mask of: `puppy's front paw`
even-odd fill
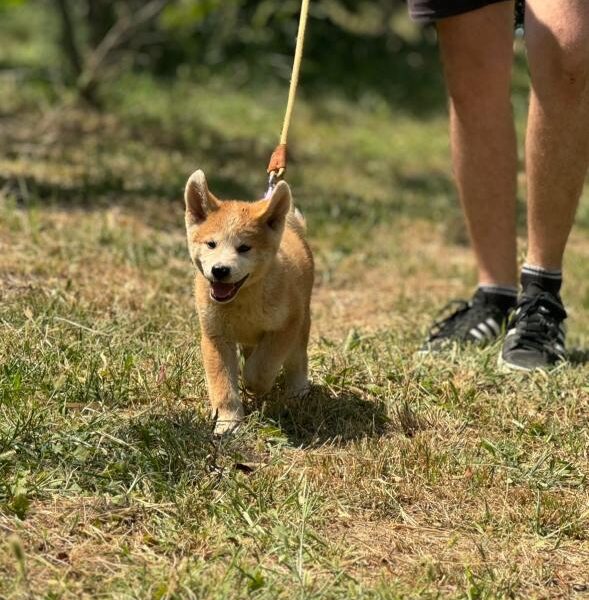
[[[243,407],[239,404],[232,409],[224,408],[214,412],[213,417],[215,420],[215,425],[213,433],[216,438],[224,435],[229,435],[235,432],[243,421],[244,417]]]
[[[243,419],[229,419],[225,420],[221,419],[217,419],[215,425],[213,433],[214,437],[221,437],[231,435],[235,433],[243,422]]]

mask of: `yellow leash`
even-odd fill
[[[286,109],[279,143],[272,154],[267,169],[269,176],[269,185],[266,197],[270,195],[277,182],[283,177],[287,166],[287,141],[290,124],[291,123],[303,54],[304,41],[309,9],[310,0],[302,0],[293,66]]]

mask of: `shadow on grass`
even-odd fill
[[[120,437],[129,441],[129,448],[133,448],[131,460],[140,463],[144,471],[150,473],[150,478],[155,485],[159,483],[163,486],[172,484],[184,477],[191,478],[204,470],[211,455],[215,450],[212,438],[212,423],[190,407],[168,412],[154,412],[142,415],[130,421]]]
[[[568,361],[574,366],[583,366],[589,362],[589,348],[573,348],[569,351]]]
[[[50,205],[61,209],[68,208],[81,208],[91,212],[113,204],[131,206],[145,198],[160,199],[167,203],[178,201],[181,205],[185,183],[190,173],[175,174],[166,181],[156,184],[148,182],[140,187],[127,188],[124,179],[110,176],[93,182],[72,183],[67,185],[37,179],[32,176],[25,176],[17,178],[0,176],[0,187],[5,194],[15,199],[19,205],[26,205],[33,201],[48,201]],[[246,198],[250,196],[248,188],[241,185],[236,179],[213,175],[209,180],[209,185],[224,192],[228,197]]]
[[[171,131],[156,123],[150,123],[140,130],[139,126],[99,127],[106,117],[94,112],[76,111],[69,120],[64,117],[56,121],[50,130],[57,140],[62,164],[57,177],[54,173],[35,171],[35,162],[43,161],[48,150],[40,143],[40,156],[30,162],[30,169],[13,174],[8,170],[0,175],[0,189],[4,195],[11,196],[21,205],[42,201],[58,208],[80,208],[90,211],[112,205],[132,205],[147,198],[157,199],[168,203],[182,201],[184,187],[191,170],[200,166],[197,161],[185,171],[176,164],[163,176],[154,177],[144,166],[140,158],[136,157],[138,141],[140,150],[147,157],[157,151],[161,156],[174,150],[188,156],[196,150],[198,154],[207,156],[207,161],[213,165],[236,164],[235,177],[219,174],[220,169],[210,169],[209,185],[225,198],[249,198],[251,192],[238,175],[250,164],[264,165],[267,158],[262,147],[258,148],[252,140],[240,138],[227,138],[195,119],[191,129],[197,139],[206,141],[190,148],[182,131]],[[21,160],[22,140],[17,134],[34,140],[36,122],[29,119],[20,132],[8,131],[0,135],[3,158]],[[105,159],[112,151],[127,155],[118,165]],[[84,130],[85,116],[94,121],[94,129],[89,132]],[[78,152],[91,152],[90,160],[80,161]],[[86,147],[80,140],[85,140]]]
[[[310,392],[304,399],[273,397],[264,410],[264,416],[271,419],[277,423],[292,445],[306,447],[318,446],[327,443],[340,444],[366,437],[381,437],[385,432],[389,422],[383,402],[366,400],[348,390],[334,391],[323,385],[313,385]]]
[[[0,189],[23,206],[42,202],[45,208],[74,208],[92,211],[115,205],[140,208],[147,198],[178,206],[181,213],[183,189],[190,170],[201,166],[206,167],[211,191],[223,198],[253,199],[262,195],[266,184],[264,169],[271,148],[251,134],[235,132],[230,135],[213,127],[195,112],[190,113],[189,125],[173,111],[167,120],[165,111],[155,117],[141,114],[131,123],[119,116],[113,104],[110,114],[105,114],[74,108],[70,111],[56,109],[57,116],[43,125],[44,136],[54,142],[37,142],[40,125],[35,115],[25,116],[5,129],[0,136],[3,156],[20,164],[22,158],[31,162],[30,168],[7,170],[0,175]],[[385,40],[350,40],[339,42],[338,52],[330,52],[326,59],[333,64],[319,66],[320,73],[313,73],[313,62],[309,64],[310,73],[304,88],[321,119],[341,120],[341,115],[330,115],[315,98],[316,94],[340,95],[347,99],[374,94],[398,109],[421,115],[446,112],[446,103],[435,46],[429,43],[410,45],[398,52],[389,51]],[[454,193],[449,175],[441,172],[419,172],[413,176],[393,172],[390,198],[370,201],[369,194],[335,190],[326,195],[322,187],[305,181],[300,201],[312,222],[348,222],[355,225],[360,221],[365,229],[398,213],[436,219],[432,212],[444,215],[453,201]],[[175,156],[165,173],[151,172],[141,159],[148,156],[153,161],[171,154]],[[56,170],[37,170],[34,162],[57,161]],[[263,83],[252,80],[247,84],[253,95]],[[292,173],[296,174],[296,157],[291,157]],[[396,62],[391,74],[386,70],[390,61]],[[409,63],[416,56],[420,57],[418,67]],[[34,159],[27,155],[30,147],[35,147]],[[377,65],[369,56],[381,56]],[[334,175],[341,168],[334,162]],[[369,105],[358,110],[371,110]]]

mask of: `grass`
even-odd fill
[[[265,400],[248,400],[248,422],[235,438],[213,444],[182,223],[181,189],[186,176],[199,165],[207,169],[213,189],[224,195],[256,197],[264,188],[263,167],[276,138],[285,89],[270,83],[263,95],[246,85],[234,91],[226,80],[158,82],[129,74],[108,89],[108,112],[99,114],[56,101],[44,84],[29,81],[3,85],[0,173],[0,415],[0,598],[275,598],[336,599],[569,597],[589,591],[589,457],[589,386],[585,361],[589,332],[589,233],[584,205],[567,254],[565,298],[571,309],[570,340],[575,362],[552,375],[504,376],[495,367],[498,347],[457,352],[436,361],[413,356],[424,330],[447,297],[467,294],[473,284],[472,262],[451,185],[443,102],[423,119],[371,92],[358,103],[336,93],[301,97],[293,130],[292,183],[298,203],[306,213],[318,267],[311,352],[312,395],[303,402],[284,402],[278,391]],[[525,115],[523,86],[518,86],[515,104],[520,132]]]

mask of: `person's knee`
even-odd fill
[[[566,90],[575,95],[580,94],[586,90],[589,79],[589,45],[586,39],[563,47],[558,58],[561,71],[560,84]]]
[[[472,115],[476,118],[486,113],[504,108],[510,111],[510,90],[513,55],[513,8],[510,3],[500,2],[450,18],[441,20],[438,24],[438,33],[444,73],[450,100],[455,111],[465,116]]]
[[[473,56],[460,55],[451,57],[445,56],[444,71],[449,99],[453,108],[457,113],[465,116],[472,115],[475,119],[490,111],[496,112],[505,109],[510,110],[511,104],[511,61],[509,55],[494,55],[485,49],[481,49]]]
[[[589,40],[584,37],[574,36],[568,39],[555,40],[547,46],[535,62],[531,62],[532,85],[536,94],[540,97],[553,97],[561,100],[574,102],[584,98],[589,86]]]
[[[455,113],[465,118],[471,118],[477,121],[489,114],[511,113],[511,105],[510,88],[506,85],[492,85],[492,82],[474,82],[469,78],[465,77],[464,79],[456,78],[452,82],[448,82],[448,94],[451,105]]]

